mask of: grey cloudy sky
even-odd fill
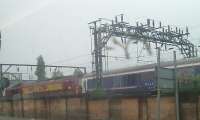
[[[156,20],[159,20],[166,24],[175,25],[182,27],[189,26],[191,34],[190,38],[195,44],[199,44],[200,36],[199,32],[200,30],[200,10],[199,6],[200,4],[199,0],[0,0],[0,28],[2,32],[2,49],[0,53],[0,63],[26,63],[35,64],[37,55],[42,54],[47,64],[78,65],[90,67],[91,57],[87,54],[90,54],[90,37],[88,23],[89,22],[101,17],[112,18],[118,14],[124,13],[126,18],[129,22],[133,23],[137,20],[143,20],[147,18],[152,18]],[[134,59],[127,61],[112,61],[111,65],[114,66],[118,62],[125,66],[135,65],[133,63]],[[124,51],[119,50],[116,55],[122,56]]]

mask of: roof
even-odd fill
[[[75,76],[70,75],[69,76],[65,76],[61,78],[54,79],[40,80],[20,80],[22,81],[18,80],[10,80],[10,86],[7,88],[16,88],[20,86],[21,85],[26,85],[26,86],[34,84],[43,84],[51,82],[55,82],[56,81],[57,82],[66,80],[66,79],[70,80],[79,79],[74,77]]]
[[[152,63],[154,64],[150,64],[135,66],[129,67],[118,69],[113,70],[108,72],[104,72],[103,75],[107,75],[118,74],[126,73],[136,71],[148,69],[154,69],[154,67],[158,64],[156,63]],[[190,65],[192,66],[197,63],[200,65],[200,58],[198,57],[199,58],[195,58],[183,59],[179,60],[175,63],[177,63],[177,66],[186,65]],[[161,62],[161,67],[166,67],[171,66],[173,65],[173,61],[168,61],[166,62]],[[92,77],[96,74],[93,72],[91,73],[89,73],[84,76],[86,77]]]

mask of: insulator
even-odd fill
[[[124,42],[122,36],[121,39],[122,45]]]
[[[164,28],[162,28],[162,32],[164,32]]]
[[[181,48],[181,54],[183,54],[183,48]]]
[[[121,22],[123,22],[123,14],[121,14]]]
[[[19,72],[19,67],[17,67],[17,72]]]
[[[168,24],[168,32],[172,31],[170,30],[170,26]]]
[[[160,29],[162,27],[162,23],[160,21],[159,25]]]
[[[1,30],[0,32],[0,50],[1,48]]]
[[[189,33],[188,27],[186,27],[186,33]]]
[[[115,18],[115,22],[118,23],[117,16]]]
[[[137,21],[136,24],[137,28],[139,25],[139,23]]]
[[[179,28],[179,33],[180,35],[181,31]]]
[[[150,26],[150,19],[147,19],[147,25]]]
[[[176,34],[178,32],[178,28],[176,26]]]
[[[182,29],[182,35],[184,33]]]
[[[152,23],[153,27],[155,27],[155,23],[153,19]]]

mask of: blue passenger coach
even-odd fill
[[[155,93],[157,85],[155,70],[155,68],[156,64],[148,64],[150,65],[145,65],[128,68],[123,69],[113,70],[109,72],[103,74],[102,83],[102,87],[105,91],[113,93],[140,93]],[[186,59],[177,61],[177,78],[179,81],[179,86],[180,88],[183,84],[187,84],[192,82],[193,75],[194,76],[200,75],[200,58],[194,58],[192,59]],[[94,74],[88,74],[84,76],[82,85],[83,91],[84,92],[90,92],[97,88],[97,82],[95,79]],[[161,63],[161,67],[165,67],[170,69],[174,68],[172,60],[171,62],[165,62]]]

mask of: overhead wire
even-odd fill
[[[69,58],[56,61],[49,63],[51,64],[60,63],[67,62],[73,60],[78,59],[89,56],[91,54],[81,54],[83,55],[76,56]]]

